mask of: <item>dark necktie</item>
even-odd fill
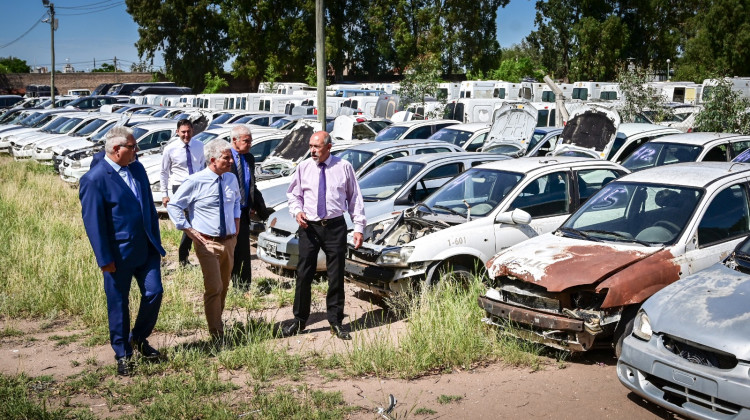
[[[245,167],[246,165],[243,154],[238,154],[237,164],[238,174],[238,181],[240,190],[241,200],[241,207],[246,207],[247,203],[247,196],[245,172]]]
[[[187,163],[188,171],[191,176],[194,172],[192,164],[192,158],[190,149],[189,144],[185,146]]]
[[[219,236],[222,237],[226,236],[226,226],[224,206],[224,195],[222,183],[222,178],[220,175],[218,179],[219,201],[219,214],[220,218],[219,229]]]
[[[317,201],[317,214],[320,219],[325,219],[327,214],[326,207],[326,177],[325,172],[326,166],[324,162],[319,164],[320,169],[319,178],[318,194]]]

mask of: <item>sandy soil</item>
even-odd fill
[[[379,407],[387,406],[389,393],[398,401],[393,413],[397,418],[474,418],[643,419],[676,418],[671,414],[629,393],[618,381],[615,369],[616,360],[611,352],[600,351],[572,358],[565,362],[563,369],[552,359],[539,371],[507,367],[499,363],[478,367],[474,369],[426,376],[415,380],[384,379],[373,377],[331,381],[312,371],[301,380],[316,389],[342,392],[346,401],[364,409],[353,414],[352,418],[372,419],[381,417],[374,412]],[[84,335],[86,331],[76,330],[74,324],[61,321],[52,324],[25,320],[0,321],[0,330],[9,322],[12,327],[23,331],[23,336],[7,337],[0,340],[0,372],[7,374],[25,373],[30,376],[49,375],[61,380],[68,376],[91,368],[94,363],[99,366],[113,363],[113,354],[110,346],[84,347],[80,338],[69,344],[59,345],[50,336]],[[315,308],[305,334],[282,340],[290,352],[330,352],[351,344],[331,337],[322,307]],[[368,313],[381,313],[383,309],[362,299],[365,295],[356,292],[356,288],[347,285],[347,304],[345,324]],[[179,336],[157,333],[149,339],[155,347],[165,349],[180,343],[206,339],[205,331],[191,335]],[[119,407],[117,412],[110,412],[103,399],[78,397],[74,402],[86,405],[99,417],[115,417],[129,413],[128,407]],[[232,396],[238,400],[250,399],[251,391],[246,384],[247,377],[240,371],[223,371],[222,376],[243,387]],[[291,318],[291,306],[252,315],[279,322]],[[389,319],[384,325],[370,325],[369,331],[387,328],[390,334],[398,334],[406,321]],[[254,261],[254,272],[261,276],[276,276],[266,270],[262,262]],[[440,404],[437,398],[442,395],[461,397],[447,404]],[[431,409],[435,414],[415,415],[417,409]],[[114,378],[118,381],[129,381],[129,378]]]

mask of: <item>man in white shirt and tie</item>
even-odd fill
[[[206,166],[203,147],[203,143],[197,140],[192,140],[193,131],[192,124],[188,119],[182,119],[177,122],[177,134],[181,141],[173,141],[164,148],[162,162],[160,178],[160,188],[163,195],[162,204],[166,208],[171,196],[179,187],[188,176],[201,170]],[[187,235],[183,233],[178,252],[178,259],[181,266],[188,266],[188,257],[192,242]]]

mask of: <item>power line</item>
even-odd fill
[[[21,39],[34,29],[40,22],[41,24],[41,19],[45,17],[47,13],[44,13],[28,30],[18,37],[12,41],[3,45],[0,45],[0,49],[7,47],[13,44]]]
[[[58,13],[59,16],[75,16],[84,15],[102,12],[111,9],[124,5],[124,1],[115,4],[104,6],[96,10],[92,9],[89,11],[78,13]]]
[[[100,5],[106,3],[110,3],[114,1],[119,1],[117,0],[103,0],[105,1],[101,1],[84,5],[74,6],[57,6],[57,9],[70,9],[72,10],[89,9],[93,7],[102,7],[97,5]]]

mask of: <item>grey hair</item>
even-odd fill
[[[219,159],[225,151],[231,149],[231,144],[223,139],[215,139],[208,142],[204,147],[204,155],[207,162],[210,162],[210,158]]]
[[[105,151],[108,155],[114,153],[114,146],[121,146],[127,144],[127,137],[133,135],[133,131],[131,128],[124,126],[114,126],[106,133],[105,140]]]
[[[243,125],[238,125],[234,127],[233,127],[231,131],[231,136],[232,140],[239,139],[240,136],[244,135],[248,135],[252,136],[250,129],[247,126]]]

